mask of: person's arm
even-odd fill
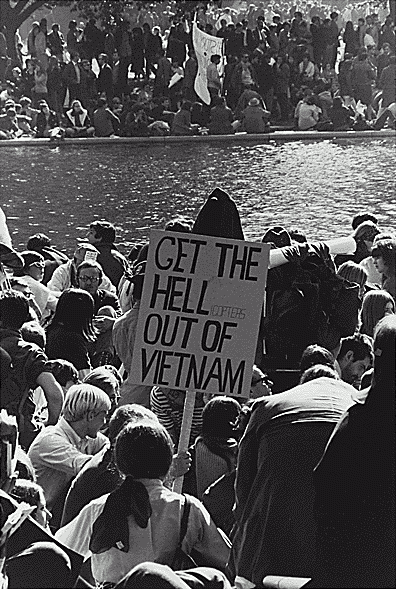
[[[188,548],[194,548],[198,553],[204,557],[206,566],[211,566],[225,573],[227,563],[229,559],[231,547],[231,542],[224,532],[217,527],[209,513],[201,502],[195,497],[189,495],[188,497],[191,504],[189,518],[187,534],[183,543],[183,547],[189,553]]]
[[[36,380],[38,386],[42,388],[48,404],[48,425],[54,424],[57,422],[61,412],[63,401],[63,390],[50,372],[41,372]]]

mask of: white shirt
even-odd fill
[[[48,315],[48,311],[55,311],[58,299],[60,293],[52,293],[50,289],[40,282],[36,280],[32,277],[28,275],[23,276],[23,280],[27,282],[35,298],[35,300],[42,314],[43,318]]]
[[[89,504],[67,525],[59,529],[55,536],[58,541],[87,558],[91,556],[92,573],[97,582],[106,581],[116,583],[136,565],[147,561],[170,565],[178,544],[183,505],[182,496],[167,489],[159,479],[142,479],[141,481],[147,488],[153,513],[148,522],[147,528],[140,528],[131,515],[128,519],[129,529],[129,544],[130,548],[128,553],[114,548],[100,554],[92,554],[89,547],[94,522],[102,512],[108,495],[100,497]],[[182,547],[188,554],[193,547],[210,562],[210,565],[223,571],[228,560],[231,543],[221,530],[217,528],[207,510],[197,498],[189,496],[191,503],[188,525]]]
[[[43,487],[48,508],[53,506],[59,494],[89,460],[106,445],[110,445],[108,438],[99,432],[96,438],[80,438],[66,420],[62,416],[56,425],[45,427],[34,440],[27,454],[32,461],[36,474],[38,484]]]

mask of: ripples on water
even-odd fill
[[[7,216],[15,247],[24,250],[28,236],[39,231],[49,234],[59,248],[72,252],[77,238],[85,237],[87,226],[92,220],[106,218],[119,226],[118,239],[124,252],[132,243],[148,238],[150,227],[162,227],[163,221],[177,214],[183,214],[194,218],[210,192],[218,185],[234,198],[239,209],[246,239],[260,239],[268,226],[278,225],[297,228],[311,239],[341,236],[349,233],[352,215],[367,209],[377,214],[382,226],[395,229],[396,199],[394,179],[396,175],[394,140],[375,140],[343,140],[307,143],[292,142],[281,145],[177,144],[166,146],[109,145],[84,147],[63,146],[55,149],[40,147],[3,148],[1,152],[1,173],[2,205]]]

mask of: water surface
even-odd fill
[[[7,217],[14,245],[18,249],[25,249],[28,236],[39,231],[50,235],[55,245],[71,254],[77,238],[85,238],[87,225],[93,220],[105,218],[116,224],[121,248],[124,252],[134,243],[148,237],[150,227],[162,227],[164,221],[179,214],[195,217],[210,192],[218,185],[234,198],[239,209],[246,239],[259,240],[269,226],[277,225],[299,229],[310,239],[322,239],[345,235],[349,232],[351,218],[358,212],[369,210],[377,215],[382,227],[395,229],[396,205],[395,183],[396,171],[394,139],[368,140],[342,140],[334,141],[285,143],[281,145],[186,144],[175,144],[164,146],[108,145],[98,146],[24,147],[2,149],[0,170],[1,202]]]

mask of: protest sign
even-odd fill
[[[217,54],[223,57],[223,39],[207,34],[199,29],[196,23],[193,23],[193,46],[197,59],[198,69],[194,85],[195,92],[206,104],[210,105],[210,95],[207,86],[207,68],[210,63],[211,56]]]
[[[270,247],[266,244],[190,234],[152,230],[151,235],[131,369],[137,383],[199,392],[248,397],[267,273]]]

